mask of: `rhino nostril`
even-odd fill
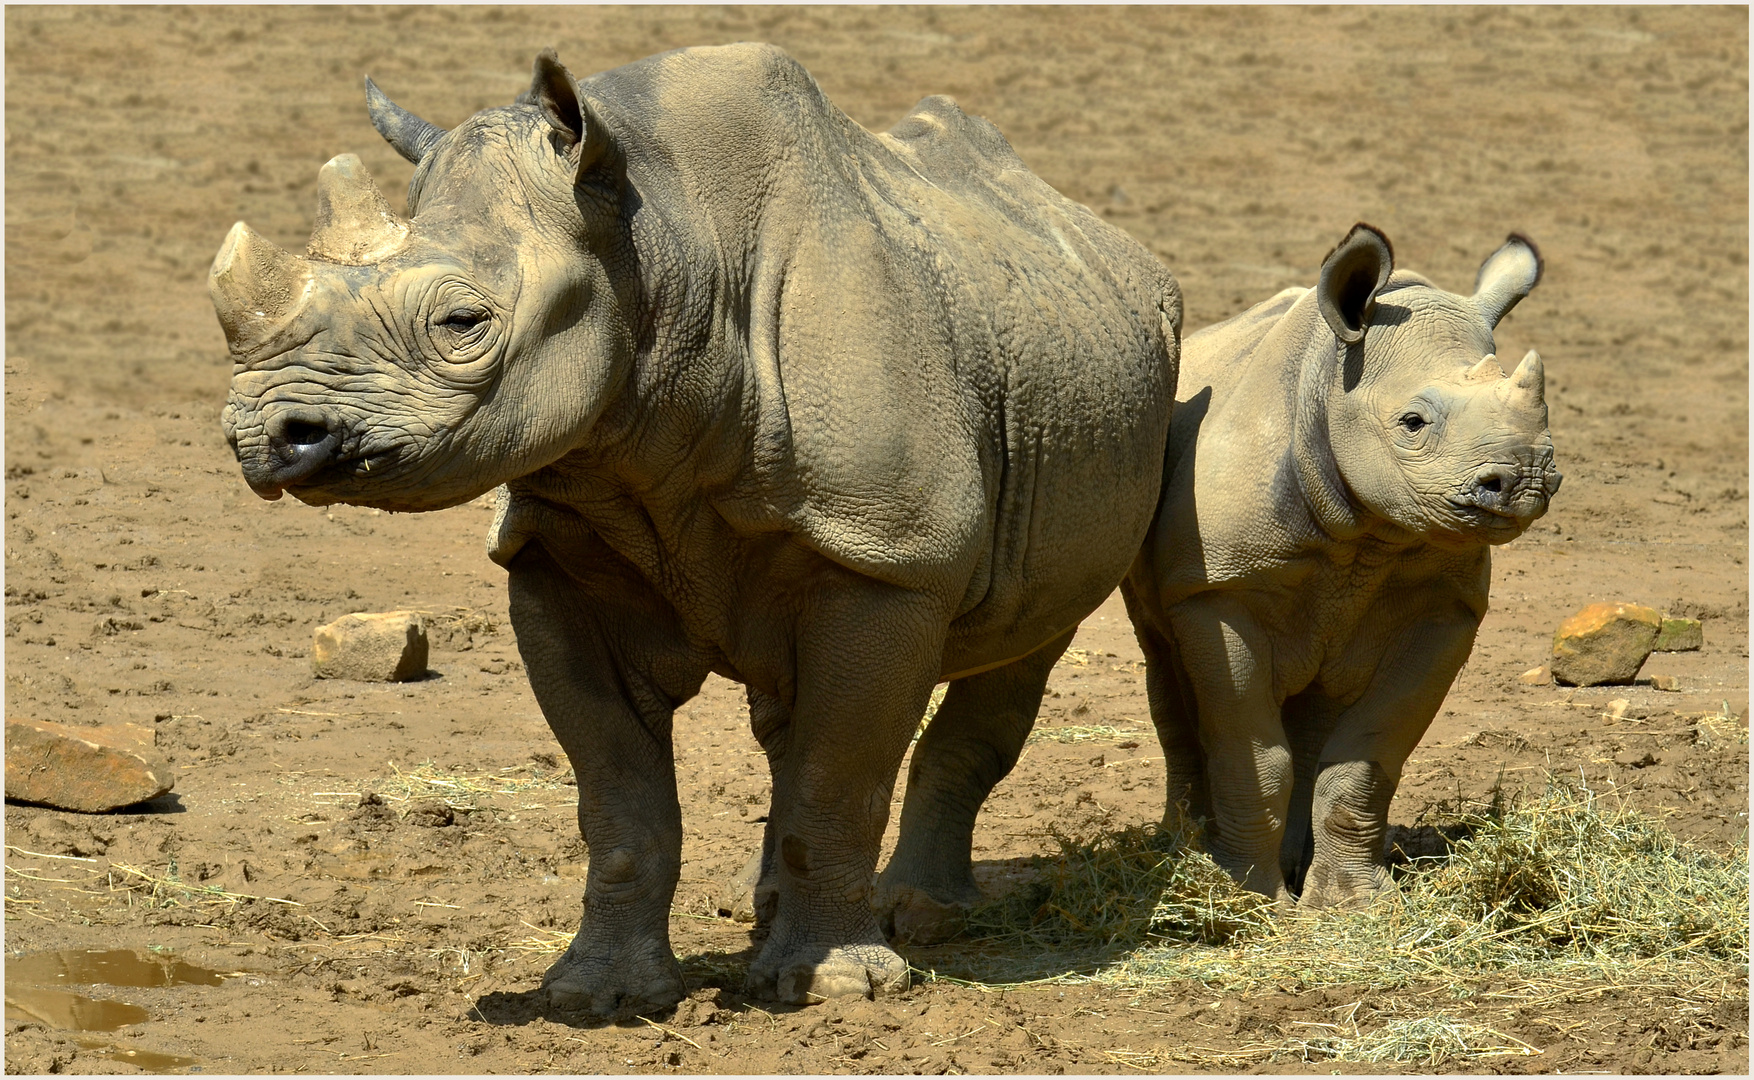
[[[323,425],[301,421],[291,421],[284,426],[282,436],[287,443],[299,447],[310,446],[320,443],[329,437],[329,429]]]
[[[1501,477],[1493,476],[1490,478],[1479,482],[1477,486],[1482,490],[1494,493],[1501,493],[1502,485]]]

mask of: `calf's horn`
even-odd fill
[[[396,105],[366,76],[365,82],[368,110],[373,125],[387,142],[402,156],[417,165],[447,132]]]
[[[1495,354],[1488,354],[1466,371],[1464,378],[1471,382],[1479,382],[1494,381],[1504,378],[1505,374],[1497,361]]]
[[[240,351],[247,343],[286,321],[302,306],[313,278],[308,262],[274,245],[240,221],[233,225],[210,269],[208,289],[231,350]]]
[[[332,159],[319,172],[316,226],[307,251],[311,257],[355,266],[379,261],[395,251],[406,241],[408,225],[394,213],[357,156],[345,153]]]

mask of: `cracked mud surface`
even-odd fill
[[[534,990],[577,912],[584,860],[563,764],[524,680],[505,615],[504,574],[481,553],[490,511],[476,504],[422,517],[257,501],[245,487],[218,430],[230,365],[203,284],[208,263],[235,218],[295,250],[310,233],[316,168],[334,153],[356,152],[392,194],[410,174],[367,123],[358,78],[367,69],[400,103],[443,125],[516,95],[544,44],[581,74],[684,45],[769,39],[799,56],[838,105],[867,127],[886,128],[924,94],[944,92],[998,124],[1033,170],[1148,244],[1180,277],[1194,329],[1314,276],[1323,254],[1360,218],[1386,229],[1401,263],[1457,290],[1512,228],[1541,243],[1548,277],[1499,332],[1502,355],[1542,352],[1563,489],[1547,519],[1496,555],[1492,607],[1470,661],[1408,770],[1391,819],[1406,827],[1552,771],[1617,789],[1691,840],[1723,851],[1746,836],[1747,743],[1699,744],[1698,716],[1747,713],[1747,13],[1737,9],[1344,10],[270,9],[7,10],[6,678],[8,715],[154,724],[178,786],[148,812],[87,816],[7,806],[6,956],[56,949],[158,949],[231,976],[221,984],[91,990],[145,1007],[149,1021],[84,1037],[7,1012],[7,1071],[121,1071],[192,1058],[208,1072],[1395,1071],[1411,1067],[1275,1060],[1260,1051],[1364,1002],[1366,1013],[1423,993],[1347,987],[1235,994],[1176,984],[1143,994],[1081,984],[988,993],[940,980],[897,997],[764,1011],[737,993],[750,956],[746,925],[715,916],[717,891],[758,842],[768,783],[738,689],[716,678],[676,719],[686,838],[672,933],[692,994],[672,1015],[592,1029],[541,1015]],[[1086,833],[1156,819],[1163,787],[1136,648],[1117,596],[1091,616],[1051,681],[1041,729],[1114,728],[1096,740],[1036,740],[982,813],[975,855],[984,888],[1003,891],[1053,848],[1045,829]],[[1546,1008],[1467,1003],[1468,1015],[1543,1052],[1442,1065],[1444,1071],[1744,1071],[1747,998],[1682,1002],[1610,988]],[[1680,689],[1525,686],[1562,617],[1598,599],[1629,599],[1705,620],[1701,652],[1653,655],[1642,674],[1674,676]],[[313,681],[308,672],[311,629],[348,611],[411,608],[432,613],[432,678],[398,686]],[[929,970],[943,950],[908,954]]]

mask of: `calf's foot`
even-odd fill
[[[904,945],[936,945],[952,939],[963,931],[968,911],[984,899],[978,888],[971,884],[961,889],[943,886],[932,888],[906,880],[892,865],[878,880],[874,895],[873,908],[883,932],[891,942]]]
[[[1319,910],[1328,908],[1347,909],[1361,909],[1368,906],[1373,900],[1393,889],[1386,872],[1375,868],[1361,872],[1332,871],[1313,864],[1305,879],[1304,889],[1298,901],[1300,909]]]

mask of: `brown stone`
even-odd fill
[[[153,749],[156,737],[154,729],[127,723],[98,727],[77,727],[50,722],[9,718],[5,726],[5,798],[89,813],[102,812],[128,806],[171,791],[175,777]]]
[[[1703,641],[1702,626],[1699,620],[1677,617],[1664,616],[1653,649],[1658,652],[1692,651],[1702,649]]]
[[[426,671],[429,651],[427,635],[420,614],[409,611],[350,614],[317,629],[313,637],[312,666],[314,674],[321,678],[338,678],[365,681],[406,681],[423,676]]]
[[[1524,672],[1518,678],[1519,682],[1530,685],[1546,685],[1552,682],[1551,673],[1547,666],[1543,665]]]
[[[1565,620],[1556,631],[1550,669],[1556,682],[1581,686],[1631,683],[1654,646],[1662,620],[1657,610],[1642,605],[1610,602],[1590,605]]]

